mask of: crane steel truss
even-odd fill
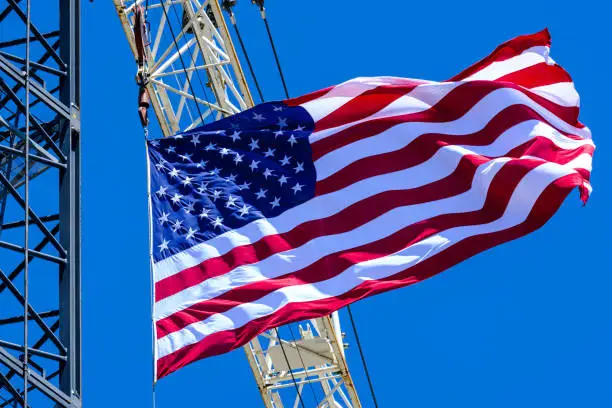
[[[147,2],[143,0],[113,0],[135,59],[140,60],[134,28],[138,7],[149,3],[147,18],[150,24],[149,37],[144,43],[145,62],[138,64],[138,78],[145,78],[144,84],[151,98],[151,104],[164,136],[190,129],[208,120],[215,120],[254,106],[246,80],[236,53],[218,0],[201,1],[195,0],[164,0]],[[299,339],[287,336],[287,327],[264,333],[244,347],[249,362],[265,404],[266,408],[299,407],[300,395],[305,399],[311,396],[320,408],[343,407],[356,408],[361,406],[346,363],[338,316],[334,315],[301,323],[299,330]],[[310,395],[306,395],[305,387],[312,387]]]
[[[147,91],[151,97],[151,104],[165,137],[183,130],[188,130],[208,120],[215,120],[241,111],[253,105],[252,99],[219,6],[217,1],[177,0],[152,1],[148,9],[148,19],[152,27],[145,49],[146,61],[142,68]],[[113,0],[134,56],[138,60],[137,43],[134,33],[135,7],[144,5],[145,0]]]
[[[21,0],[0,0],[0,358],[0,407],[81,407],[80,212],[80,165],[79,76],[80,0],[38,0],[29,2]]]

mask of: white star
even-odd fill
[[[198,193],[202,194],[206,191],[208,184],[209,183],[202,183],[197,189]]]
[[[287,119],[285,118],[281,118],[279,117],[278,125],[282,130],[282,128],[287,127]]]
[[[264,151],[264,156],[267,157],[273,157],[276,149],[268,148],[268,149],[265,153]]]
[[[199,218],[201,219],[204,218],[208,218],[210,212],[211,211],[203,207],[201,214],[199,214]]]
[[[221,170],[215,167],[215,168],[208,173],[211,175],[218,176],[220,171]]]
[[[274,134],[275,138],[279,137],[277,136],[282,136],[284,132],[281,130],[277,131],[275,131]]]
[[[193,211],[194,211],[194,207],[195,203],[191,202],[185,207],[184,206],[184,211],[189,214]]]
[[[268,190],[264,190],[263,188],[260,188],[259,192],[256,193],[257,199],[265,198]]]
[[[305,128],[305,127],[300,125],[294,130],[297,132],[303,131]]]
[[[225,148],[220,149],[220,155],[223,157],[231,152],[230,151],[229,149],[224,147]]]
[[[199,162],[196,166],[198,168],[205,168],[208,162],[209,161],[205,161],[203,160]]]
[[[186,177],[182,182],[183,186],[187,186],[191,184],[191,181],[194,179],[188,176],[186,176]]]
[[[168,244],[171,242],[164,239],[162,243],[158,246],[161,254],[164,250],[168,250]]]
[[[283,159],[279,162],[283,165],[287,165],[290,164],[291,157],[286,155],[285,155]]]
[[[166,169],[163,163],[158,163],[155,165],[158,171],[161,171]]]
[[[174,231],[172,232],[176,232],[180,229],[182,225],[182,221],[178,219],[172,224],[171,229]]]
[[[184,161],[192,162],[191,161],[191,156],[193,155],[189,154],[185,153],[186,154],[180,155],[178,156]]]
[[[284,111],[282,110],[285,109],[281,106],[277,106],[272,109],[276,112]]]
[[[280,180],[278,180],[281,186],[286,183],[287,183],[288,177],[287,177],[284,175],[283,175],[278,179]]]
[[[213,201],[217,201],[215,200],[217,199],[221,196],[222,192],[219,190],[215,190],[212,197]]]
[[[205,151],[209,151],[214,150],[216,149],[216,145],[211,142],[205,147]]]
[[[226,178],[226,181],[234,183],[236,180],[237,176],[233,174],[229,174],[231,175]]]
[[[162,225],[167,222],[169,222],[169,218],[168,220],[169,215],[168,213],[162,212],[162,215],[158,219],[161,225]]]
[[[166,150],[168,153],[174,153],[175,151],[175,147],[173,146],[168,147]]]
[[[213,222],[213,226],[214,228],[218,227],[222,227],[223,218],[217,216],[215,220]]]
[[[263,175],[266,179],[266,181],[269,176],[273,176],[273,171],[269,170],[271,169],[266,168],[263,174]]]
[[[288,142],[291,144],[292,148],[294,144],[298,143],[298,142],[294,135],[293,134],[289,137]]]
[[[194,148],[198,144],[200,143],[199,136],[200,135],[193,135],[192,138],[191,143],[195,144],[194,145]]]
[[[244,204],[242,208],[239,211],[240,215],[243,216],[247,215],[249,212],[249,210],[251,207],[245,204]]]
[[[244,183],[238,186],[239,190],[249,189],[251,184],[252,183],[249,183],[245,181]]]
[[[253,120],[255,120],[259,122],[263,121],[264,119],[265,121],[265,117],[263,115],[256,113],[254,113]]]
[[[177,193],[175,193],[171,200],[174,204],[178,204],[183,196]]]
[[[244,155],[245,154],[241,155],[238,153],[236,153],[234,159],[235,164],[238,165],[238,163],[242,162],[243,160]]]
[[[155,140],[151,140],[150,143],[151,145],[156,147],[159,146],[159,141]]]
[[[298,183],[296,183],[296,185],[291,188],[294,192],[294,194],[297,194],[298,191],[302,191],[302,187],[305,185],[301,185],[298,181]]]
[[[258,139],[251,139],[251,141],[249,145],[252,151],[259,148],[258,141]]]
[[[190,227],[185,237],[186,240],[189,240],[193,238],[196,232],[196,230],[195,230]]]
[[[260,161],[253,160],[251,164],[249,166],[251,169],[253,171],[258,168],[258,163],[259,165]]]
[[[270,202],[271,206],[272,204],[272,209],[273,209],[281,204],[278,203],[280,202],[280,198],[279,197],[275,197],[273,201]]]
[[[169,175],[173,178],[178,177],[180,172],[181,171],[175,168],[174,168],[170,171]]]
[[[297,162],[297,166],[294,169],[294,170],[296,174],[302,171],[304,171],[304,166],[303,168],[304,163],[302,162]]]
[[[242,132],[236,130],[233,134],[228,137],[232,138],[232,141],[235,142],[235,141],[240,139],[240,135]]]
[[[159,190],[155,193],[158,194],[160,198],[167,194],[167,191],[168,187],[166,186],[160,186]]]
[[[229,208],[236,205],[236,203],[235,203],[238,199],[238,197],[234,196],[233,196],[230,194],[226,203],[226,208]]]

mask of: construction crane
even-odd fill
[[[236,1],[164,0],[159,1],[133,0],[113,0],[136,64],[136,81],[139,87],[138,98],[138,113],[145,132],[149,133],[148,107],[154,112],[159,128],[154,134],[160,136],[169,136],[236,113],[252,107],[254,103],[242,66],[235,49],[226,20],[226,14],[235,28],[237,20],[233,10]],[[269,408],[298,407],[306,397],[305,386],[310,388],[309,398],[314,399],[318,407],[338,407],[357,408],[361,405],[346,362],[345,349],[338,313],[265,332],[243,347],[265,405]],[[263,0],[252,1],[258,8],[268,30]],[[294,335],[295,325],[299,334]]]

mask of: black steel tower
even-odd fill
[[[81,407],[80,190],[80,71],[79,67],[80,27],[80,0],[0,0],[0,407]]]

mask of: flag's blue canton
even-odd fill
[[[233,116],[169,138],[148,141],[151,180],[150,181],[153,224],[153,258],[158,261],[232,229],[239,228],[257,219],[273,217],[313,197],[316,179],[308,137],[314,129],[312,119],[302,107],[287,107],[282,103],[267,103]]]

